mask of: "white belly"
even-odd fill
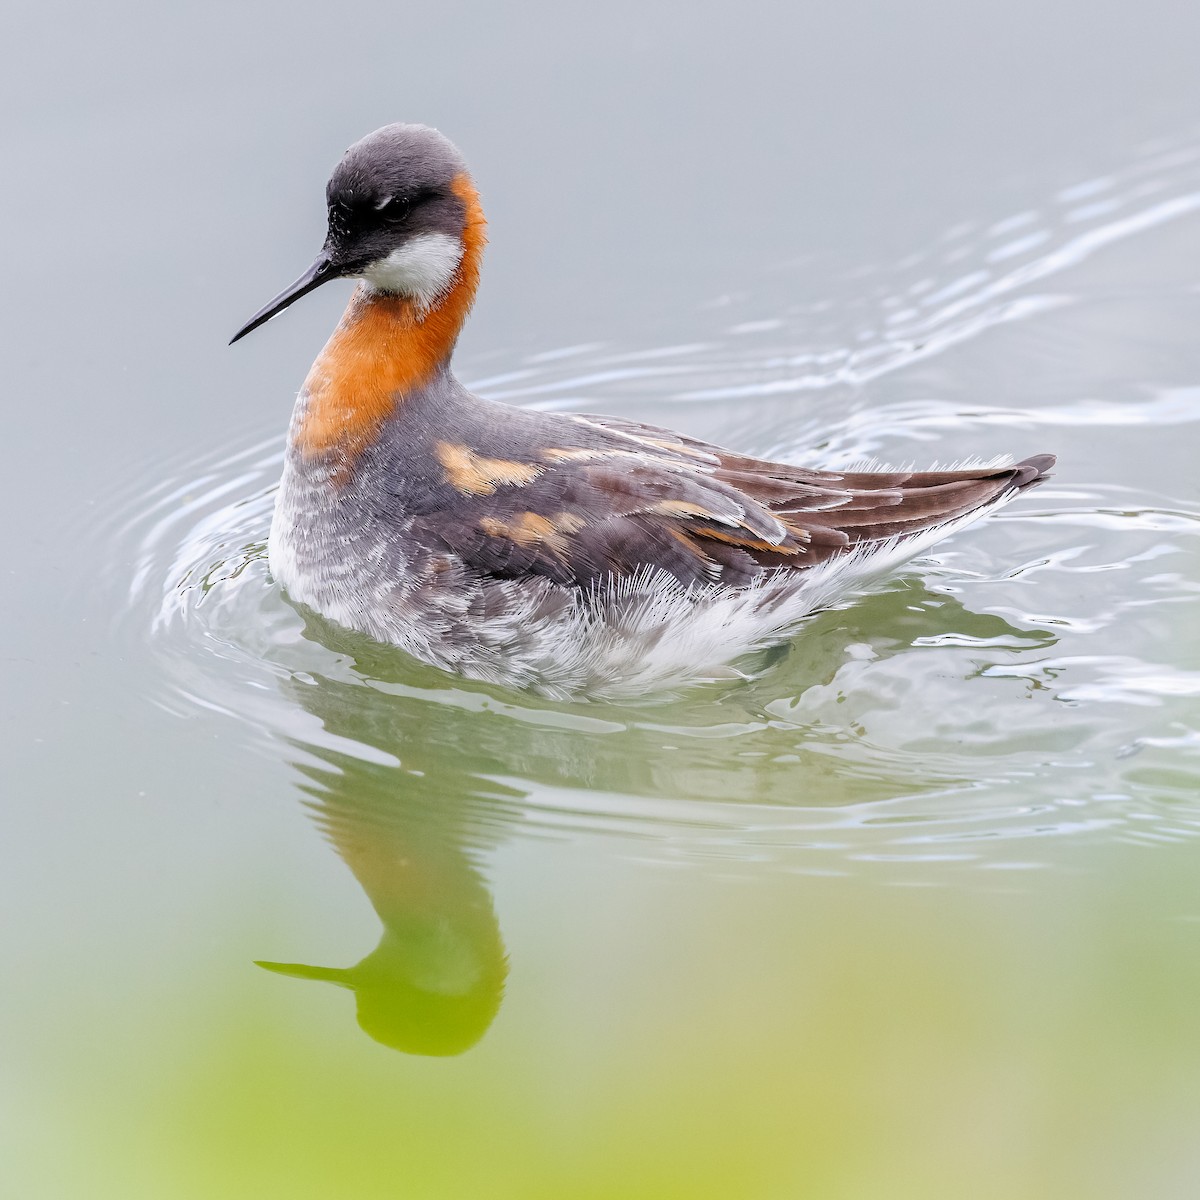
[[[465,676],[511,687],[529,688],[552,698],[629,699],[728,673],[732,661],[791,636],[806,615],[835,604],[1010,497],[914,537],[874,543],[807,570],[777,572],[748,587],[686,588],[662,571],[653,570],[590,589],[561,587],[537,576],[505,581],[478,577],[451,556],[444,556],[439,572],[413,572],[403,525],[381,525],[372,506],[347,507],[325,482],[287,466],[281,485],[269,545],[271,572],[290,597],[342,625],[398,647],[424,662]]]

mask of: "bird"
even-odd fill
[[[850,599],[883,574],[1045,479],[1056,458],[1048,454],[929,470],[824,470],[765,460],[624,417],[530,410],[474,396],[452,372],[452,352],[476,297],[487,230],[479,193],[460,151],[445,135],[426,125],[395,122],[350,145],[326,184],[327,236],[312,266],[237,330],[231,345],[318,287],[340,278],[358,280],[347,307],[296,396],[268,542],[269,572],[294,603],[453,674],[558,700],[633,700],[698,682],[739,676],[738,659],[796,636],[806,616]]]

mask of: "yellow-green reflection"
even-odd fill
[[[1192,846],[1065,853],[1055,869],[1024,874],[920,870],[928,888],[893,888],[894,867],[867,863],[857,878],[801,877],[770,869],[725,882],[702,870],[672,873],[610,855],[602,845],[527,843],[502,895],[525,958],[514,962],[505,1014],[474,1053],[435,1063],[380,1051],[341,1020],[316,1021],[317,1004],[284,1004],[237,969],[180,976],[181,1001],[171,1026],[137,1041],[119,1106],[96,1103],[86,1121],[120,1123],[104,1166],[125,1188],[70,1178],[57,1195],[195,1198],[327,1197],[636,1200],[772,1200],[810,1197],[1023,1200],[1188,1196],[1195,1178],[1200,1056],[1200,927],[1178,916],[1196,912]],[[543,905],[521,907],[522,889],[538,888]]]
[[[506,970],[504,947],[489,894],[479,874],[438,809],[394,792],[395,773],[369,768],[325,775],[338,786],[322,796],[321,818],[335,846],[363,888],[384,925],[378,947],[353,967],[339,968],[265,962],[258,965],[284,975],[333,983],[354,991],[359,1025],[376,1041],[398,1050],[429,1055],[457,1054],[475,1044],[490,1024],[500,1004]]]
[[[672,795],[683,780],[699,781],[701,793],[708,791],[706,756],[724,787],[712,800],[757,801],[768,797],[781,772],[769,757],[736,767],[702,735],[685,760],[665,759],[659,748],[672,721],[685,720],[703,735],[716,721],[712,709],[725,702],[725,720],[738,715],[727,691],[697,705],[694,697],[640,709],[578,707],[560,724],[561,707],[524,698],[518,711],[504,693],[477,705],[436,703],[438,692],[387,685],[416,678],[447,682],[396,653],[309,615],[305,634],[353,659],[352,681],[324,677],[287,684],[290,696],[321,723],[326,742],[301,748],[318,759],[299,761],[309,808],[364,891],[384,927],[376,949],[350,967],[259,961],[259,965],[283,976],[335,984],[354,993],[359,1024],[376,1042],[407,1053],[450,1056],[467,1050],[484,1035],[500,1007],[507,967],[503,938],[476,856],[509,822],[525,815],[517,805],[528,793],[496,782],[497,777],[645,796]],[[876,654],[911,642],[913,624],[928,619],[923,607],[938,606],[938,619],[970,638],[1018,642],[1042,637],[909,584],[866,599],[853,613],[829,613],[813,622],[795,654],[804,660],[788,671],[785,647],[770,652],[772,690],[759,688],[757,705],[787,694],[798,670],[817,683],[831,681],[845,661],[845,646],[867,636],[859,626],[869,624]],[[934,777],[923,771],[903,781],[848,775],[838,779],[815,754],[808,776],[807,804],[874,798],[883,786],[897,792],[930,785]],[[737,727],[741,744],[780,736],[777,729],[754,730],[745,719]],[[688,819],[707,820],[703,801]],[[796,779],[794,765],[781,773]]]
[[[354,992],[359,1025],[375,1041],[402,1052],[450,1056],[467,1050],[483,1036],[500,1006],[507,969],[506,955],[492,900],[476,862],[480,826],[474,811],[481,804],[521,795],[458,768],[405,735],[412,716],[413,701],[390,701],[361,687],[322,680],[314,686],[296,686],[293,691],[322,722],[326,730],[356,740],[363,748],[404,754],[401,767],[322,749],[322,764],[300,763],[310,810],[368,897],[384,928],[377,947],[356,965],[344,968],[261,961],[257,964],[281,975],[336,984]]]

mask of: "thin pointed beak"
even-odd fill
[[[300,298],[336,276],[337,272],[327,253],[323,250],[309,269],[288,287],[273,299],[234,334],[229,344],[233,344],[285,309]]]
[[[348,988],[353,988],[353,980],[350,970],[335,968],[326,968],[293,963],[280,963],[256,960],[254,964],[271,972],[291,977],[329,982]]]

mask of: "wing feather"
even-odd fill
[[[458,555],[471,570],[500,577],[540,575],[565,585],[587,586],[610,576],[630,576],[656,566],[686,584],[746,584],[770,570],[806,570],[862,543],[916,534],[965,515],[1042,480],[1054,459],[1046,454],[1019,463],[930,471],[821,471],[739,455],[665,429],[607,417],[538,414],[526,452],[538,470],[518,471],[486,495],[450,497],[419,517],[420,534]]]

